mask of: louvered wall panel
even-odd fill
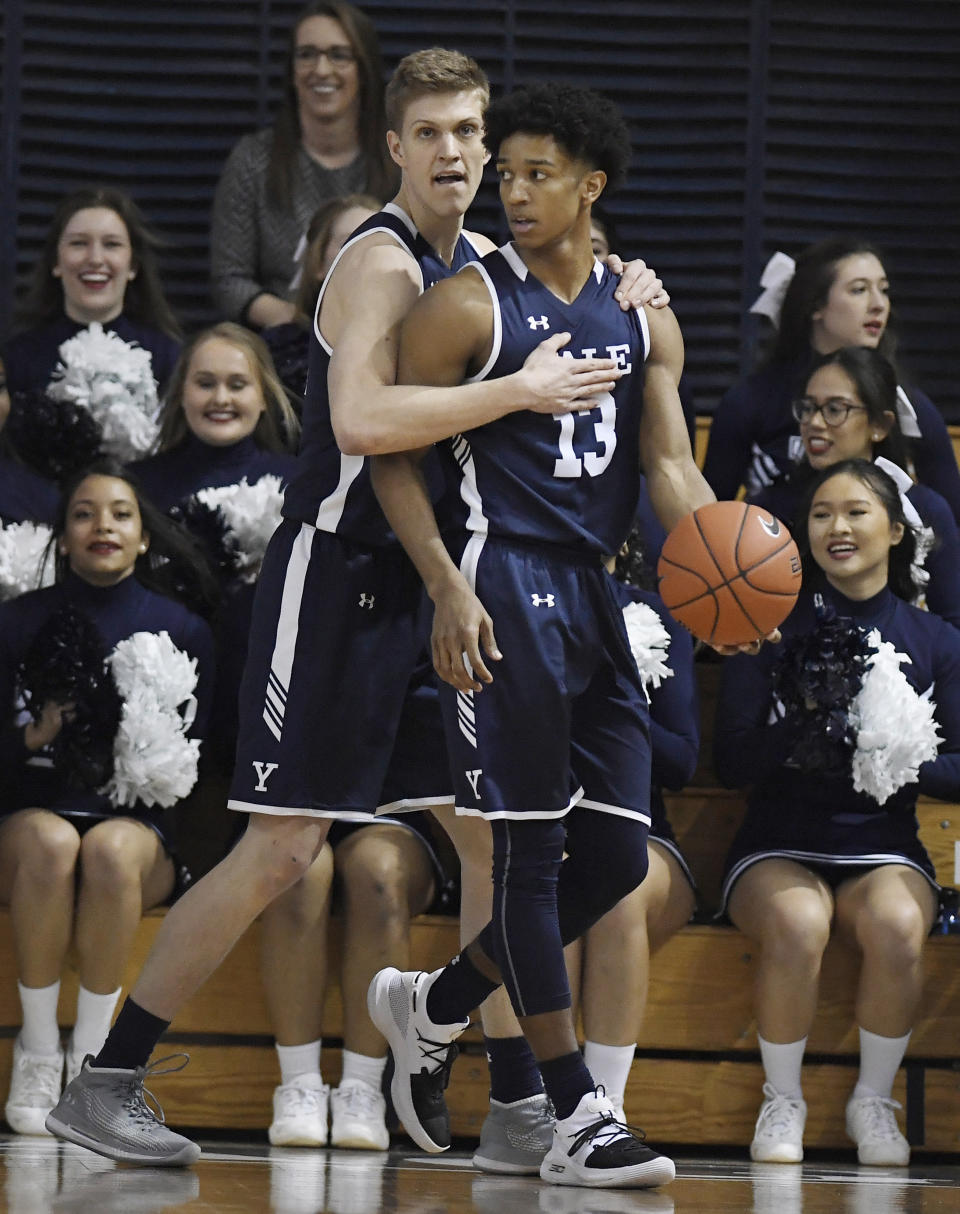
[[[378,25],[388,70],[406,51],[433,44],[457,46],[482,61],[497,89],[533,78],[570,79],[603,89],[623,107],[632,131],[634,158],[629,183],[609,200],[625,253],[647,256],[668,281],[687,341],[688,368],[698,406],[706,412],[748,362],[755,324],[746,316],[764,256],[778,246],[792,250],[830,231],[863,229],[887,249],[911,368],[949,415],[960,417],[955,365],[958,175],[956,55],[960,44],[960,4],[937,0],[863,8],[849,0],[579,0],[559,6],[547,0],[510,0],[453,7],[443,0],[411,4],[370,0],[365,6]],[[14,281],[33,261],[54,202],[66,190],[96,177],[128,187],[169,241],[162,268],[169,293],[189,327],[209,318],[207,233],[211,195],[224,157],[240,135],[270,121],[281,86],[287,32],[300,0],[142,0],[137,4],[6,0],[1,7],[4,63],[0,203],[17,218],[0,233],[0,333],[10,311]],[[494,236],[504,235],[490,174],[468,222]]]
[[[828,6],[789,1],[772,6],[765,168],[764,213],[767,251],[781,246],[791,252],[831,231],[862,234],[881,245],[891,278],[906,367],[920,385],[955,416],[960,400],[956,382],[957,275],[960,270],[960,173],[957,74],[960,39],[960,5],[916,0],[909,4],[864,6],[843,0]]]

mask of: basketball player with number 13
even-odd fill
[[[431,1128],[445,1124],[442,1094],[425,1102],[423,1076],[444,1067],[471,1011],[503,982],[535,1056],[557,1116],[553,1144],[540,1169],[548,1183],[643,1188],[672,1180],[674,1165],[623,1124],[586,1069],[577,1046],[562,950],[640,883],[645,874],[650,762],[648,706],[602,557],[618,550],[629,530],[637,502],[641,461],[654,507],[667,529],[714,497],[693,461],[677,391],[683,356],[681,334],[670,310],[622,313],[613,296],[614,280],[592,256],[590,206],[626,171],[630,136],[616,107],[590,90],[546,84],[519,91],[488,107],[484,140],[495,161],[512,242],[422,295],[401,329],[400,375],[407,382],[444,386],[507,376],[549,332],[571,333],[564,357],[612,356],[620,373],[615,388],[591,409],[565,417],[518,412],[456,436],[442,449],[462,503],[450,555],[443,543],[416,453],[376,458],[373,480],[388,519],[419,570],[435,608],[432,655],[443,685],[444,721],[459,812],[488,818],[494,837],[494,918],[450,965],[431,974],[381,970],[370,987],[369,1007],[394,1056],[393,1102],[409,1133],[430,1150]]]

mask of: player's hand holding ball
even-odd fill
[[[667,536],[658,563],[659,593],[670,613],[695,636],[725,654],[758,651],[763,640],[779,640],[778,628],[795,604],[801,583],[801,563],[797,548],[786,526],[767,511],[739,501],[721,501],[702,506],[681,520]]]

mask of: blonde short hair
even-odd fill
[[[449,93],[477,90],[481,95],[484,109],[489,101],[490,91],[488,78],[475,60],[458,51],[435,47],[410,53],[401,60],[388,83],[385,94],[385,103],[388,129],[400,132],[407,106],[417,97],[432,93]]]

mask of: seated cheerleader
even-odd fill
[[[699,711],[691,635],[674,621],[651,586],[654,579],[641,557],[637,527],[619,556],[607,566],[618,576],[612,587],[623,607],[632,646],[650,702],[652,758],[651,825],[648,840],[648,872],[642,883],[588,931],[584,938],[566,950],[572,992],[579,1002],[585,1040],[584,1059],[596,1082],[602,1085],[622,1119],[624,1095],[648,998],[650,957],[690,920],[696,902],[693,877],[678,848],[666,812],[662,788],[681,789],[693,775],[699,748]]]
[[[157,238],[149,229],[140,210],[125,192],[111,187],[90,186],[74,191],[62,199],[56,210],[26,293],[14,316],[14,335],[5,348],[10,392],[45,393],[64,357],[60,347],[71,341],[67,359],[88,363],[100,353],[115,369],[127,347],[148,352],[153,409],[171,373],[179,351],[180,328],[163,294],[156,262]],[[103,334],[89,333],[91,325],[102,326]]]
[[[16,1133],[45,1134],[44,1119],[59,1098],[62,1082],[78,1073],[85,1055],[98,1051],[110,1025],[124,968],[143,911],[169,900],[181,882],[167,809],[185,797],[195,782],[199,744],[207,720],[213,676],[213,641],[206,622],[166,590],[186,585],[206,596],[216,587],[190,537],[152,508],[120,465],[104,459],[75,476],[66,487],[54,528],[56,583],[0,604],[0,761],[4,774],[0,805],[0,902],[10,908],[23,1021],[16,1045],[5,1119]],[[57,1016],[60,982],[71,941],[75,950],[80,985],[74,1030],[64,1057]]]
[[[925,606],[956,626],[960,626],[960,534],[949,503],[934,488],[913,481],[905,469],[911,466],[909,442],[901,432],[897,406],[897,379],[893,365],[875,349],[851,345],[821,357],[792,408],[803,446],[803,456],[786,476],[747,499],[767,509],[792,527],[803,491],[819,472],[849,458],[875,460],[897,482],[906,519],[917,535],[917,559],[914,576]]]
[[[804,1048],[815,1014],[822,953],[834,932],[861,956],[855,1011],[860,1033],[860,1074],[846,1107],[846,1126],[862,1164],[907,1165],[911,1151],[897,1124],[891,1089],[918,1013],[922,990],[924,944],[938,910],[938,890],[931,861],[919,839],[915,809],[918,793],[955,801],[960,792],[960,636],[939,617],[911,605],[914,534],[906,522],[896,484],[872,462],[846,459],[821,473],[811,485],[796,531],[810,563],[797,607],[782,627],[784,640],[749,661],[734,657],[724,665],[717,717],[715,767],[727,787],[751,785],[747,813],[727,860],[722,902],[734,924],[759,945],[755,992],[765,1094],[750,1151],[753,1161],[799,1163],[806,1115],[800,1080]]]
[[[195,335],[186,345],[173,372],[163,405],[155,454],[134,464],[134,470],[154,504],[164,511],[183,504],[200,491],[244,484],[252,486],[267,476],[275,477],[277,490],[287,481],[294,467],[299,425],[261,338],[236,323],[222,322]]]

